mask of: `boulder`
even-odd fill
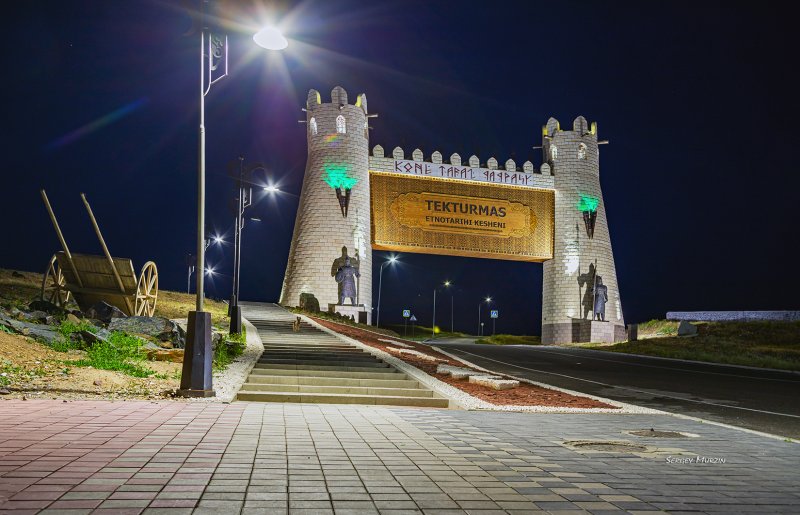
[[[90,345],[97,343],[108,343],[107,337],[102,335],[93,333],[87,330],[82,330],[78,333],[82,340],[82,341]]]
[[[316,313],[320,312],[320,306],[319,302],[316,298],[312,293],[300,293],[299,305],[300,309],[307,312]]]
[[[183,347],[184,341],[176,323],[168,319],[159,317],[145,317],[133,316],[124,318],[113,318],[107,327],[111,331],[122,331],[131,334],[142,335],[155,338],[163,342],[169,342],[176,347]]]
[[[65,310],[47,301],[41,300],[36,300],[31,302],[28,307],[29,311],[42,311],[52,315],[64,315]]]
[[[35,310],[26,313],[24,312],[22,313],[21,320],[27,321],[35,323],[49,323],[48,319],[57,320],[61,318],[56,315],[50,315],[46,312],[41,310]]]
[[[685,320],[682,320],[679,324],[678,328],[677,335],[682,337],[687,336],[695,336],[698,334],[698,330],[696,326]]]
[[[76,325],[81,323],[81,321],[78,317],[71,313],[68,313],[65,319],[66,321]]]
[[[124,318],[128,317],[120,309],[105,302],[101,301],[94,304],[86,311],[86,316],[91,319],[97,320],[105,324],[109,324],[113,319]]]

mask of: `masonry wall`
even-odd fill
[[[561,130],[559,122],[551,117],[544,131],[543,150],[547,162],[542,167],[542,172],[551,171],[555,182],[555,219],[554,258],[544,263],[543,280],[542,341],[549,345],[576,341],[575,330],[581,320],[591,320],[593,275],[594,267],[608,289],[608,301],[606,305],[606,320],[614,325],[615,340],[624,338],[624,321],[605,207],[600,184],[598,143],[595,124],[590,127],[582,116],[574,121],[572,130]],[[589,238],[579,206],[581,195],[597,198],[599,202],[593,238]]]
[[[369,191],[367,109],[366,96],[360,94],[354,105],[348,103],[346,90],[337,86],[331,93],[331,103],[322,103],[321,95],[315,90],[308,91],[306,126],[308,145],[308,157],[280,301],[281,305],[298,306],[301,293],[312,293],[318,300],[322,309],[326,310],[329,304],[338,304],[338,286],[331,274],[334,261],[342,256],[342,247],[346,247],[349,256],[358,257],[360,271],[358,303],[365,305],[369,312],[372,307],[372,253],[370,239],[370,202]],[[358,181],[352,189],[347,218],[343,217],[335,191],[325,181],[326,167],[344,167],[350,176]],[[346,133],[337,132],[336,120],[341,115],[346,121]]]

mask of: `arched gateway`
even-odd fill
[[[501,168],[493,157],[483,165],[475,155],[464,164],[457,153],[445,161],[437,151],[426,161],[419,149],[407,157],[402,149],[396,147],[388,157],[381,146],[375,146],[370,156],[367,99],[363,93],[350,105],[345,90],[338,86],[332,90],[330,103],[323,103],[317,90],[310,90],[306,106],[307,119],[308,159],[280,302],[293,307],[317,300],[323,309],[335,310],[369,323],[372,309],[372,249],[544,262],[542,341],[548,343],[624,340],[624,323],[607,220],[599,179],[599,157],[596,125],[578,116],[570,130],[562,130],[558,121],[551,118],[542,129],[544,162],[537,172],[529,161],[520,167],[510,158]],[[594,320],[594,312],[605,306],[605,320]]]

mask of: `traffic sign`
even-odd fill
[[[410,318],[411,323],[412,322],[416,322],[417,321],[416,317],[412,315]]]
[[[497,319],[499,316],[498,310],[491,310],[490,313],[490,318]]]
[[[404,318],[408,318],[412,315],[411,314],[409,309],[405,309],[404,311],[403,309],[403,316]]]

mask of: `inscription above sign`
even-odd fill
[[[481,168],[448,164],[438,164],[434,163],[403,160],[394,160],[394,170],[373,170],[425,177],[464,180],[524,187],[540,187],[534,184],[535,176],[529,173]]]

